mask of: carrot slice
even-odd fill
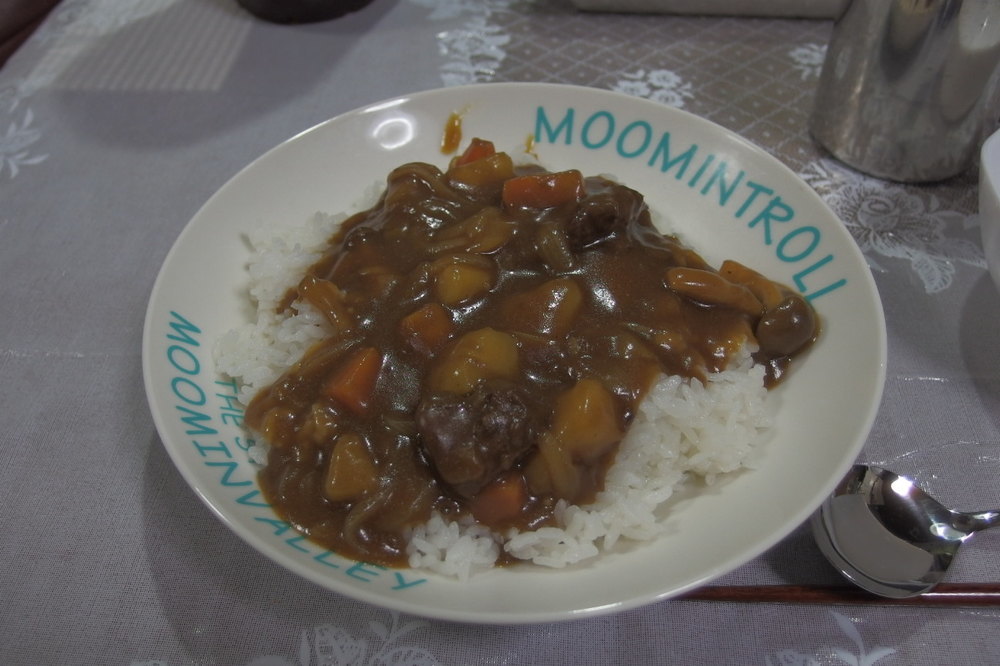
[[[522,475],[511,473],[495,481],[481,490],[472,500],[470,509],[474,517],[481,523],[494,525],[503,521],[512,520],[521,513],[528,498],[526,483]]]
[[[490,141],[477,138],[473,138],[464,152],[453,161],[452,167],[468,164],[491,156],[496,153],[494,144]]]
[[[382,363],[382,355],[374,347],[364,347],[354,351],[327,382],[324,388],[325,395],[357,414],[364,414],[370,405]]]
[[[448,311],[442,305],[432,302],[424,305],[400,320],[400,332],[410,347],[423,354],[429,355],[438,350],[448,339],[454,330],[454,324]]]
[[[507,207],[522,207],[538,209],[549,208],[583,199],[586,193],[582,173],[577,170],[568,170],[560,172],[520,176],[506,180],[503,187],[502,200]]]

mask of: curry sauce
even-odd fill
[[[641,194],[623,185],[570,170],[551,174],[535,166],[517,166],[488,142],[476,139],[445,171],[425,163],[409,163],[392,171],[378,204],[346,221],[282,306],[294,309],[307,302],[323,314],[332,333],[248,405],[247,423],[272,446],[259,482],[273,509],[312,540],[348,557],[389,566],[405,566],[407,532],[437,511],[451,518],[470,516],[495,530],[534,528],[551,522],[556,501],[584,504],[592,501],[645,392],[665,373],[701,380],[751,351],[772,384],[781,379],[790,359],[811,345],[819,329],[814,311],[802,296],[731,260],[714,269],[675,237],[657,231]]]

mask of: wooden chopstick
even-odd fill
[[[844,605],[939,606],[955,606],[978,607],[1000,605],[1000,583],[954,583],[938,585],[933,591],[908,599],[890,599],[872,594],[858,588],[846,586],[774,585],[752,586],[707,586],[677,597],[681,600],[754,603],[787,603]]]

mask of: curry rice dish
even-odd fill
[[[414,566],[464,578],[479,568],[525,560],[558,568],[596,555],[624,539],[647,540],[658,535],[664,505],[678,487],[750,466],[768,422],[766,390],[782,379],[792,358],[810,346],[818,332],[816,314],[802,296],[731,260],[713,269],[693,250],[655,228],[642,195],[624,185],[571,170],[552,174],[535,165],[518,166],[489,142],[476,139],[443,171],[426,163],[406,163],[391,172],[376,205],[343,221],[323,214],[293,232],[256,234],[250,273],[257,320],[223,336],[215,352],[219,369],[240,380],[249,399],[245,421],[264,445],[258,482],[276,512],[315,542],[347,557],[388,566]]]

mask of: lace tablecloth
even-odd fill
[[[884,301],[889,335],[888,378],[882,408],[861,458],[914,476],[934,494],[962,510],[1000,507],[1000,356],[993,347],[1000,329],[1000,298],[987,273],[978,231],[976,172],[933,186],[904,186],[858,175],[820,153],[807,135],[807,117],[832,25],[820,20],[580,13],[566,0],[376,0],[363,10],[336,21],[292,27],[256,22],[229,0],[64,0],[0,72],[0,484],[1,489],[0,660],[6,664],[226,664],[243,665],[544,663],[983,664],[1000,662],[999,609],[672,600],[607,617],[555,624],[501,627],[430,621],[375,608],[330,593],[270,563],[223,527],[174,470],[154,429],[142,389],[140,346],[144,308],[158,267],[182,228],[206,199],[246,163],[289,136],[346,110],[415,90],[492,81],[565,82],[621,91],[685,109],[740,133],[789,165],[836,210],[868,259]],[[715,582],[724,586],[839,584],[803,527],[761,557]],[[987,532],[969,543],[950,578],[955,582],[1000,581],[1000,542]]]

